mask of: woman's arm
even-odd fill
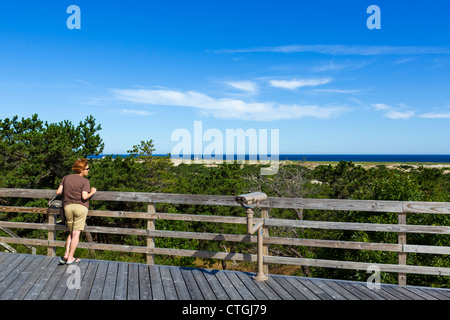
[[[57,195],[62,194],[63,190],[63,186],[61,185],[60,185],[56,192],[56,194],[59,194]]]
[[[86,200],[93,196],[96,193],[97,189],[95,188],[91,188],[91,191],[89,193],[85,191],[82,192],[82,196],[83,200]]]

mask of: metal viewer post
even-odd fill
[[[267,275],[264,274],[263,263],[263,228],[264,222],[262,221],[254,225],[253,224],[254,208],[258,208],[261,202],[267,199],[267,194],[259,192],[252,193],[238,196],[234,199],[245,209],[247,218],[247,234],[253,234],[257,231],[257,247],[258,245],[257,254],[258,270],[257,274],[254,278],[254,280],[259,281],[264,281],[268,279]]]

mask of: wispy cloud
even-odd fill
[[[378,103],[376,104],[372,104],[372,105],[375,109],[376,110],[378,111],[383,110],[389,110],[391,107],[385,104]]]
[[[149,116],[154,114],[154,113],[144,110],[136,110],[122,109],[121,112],[122,114],[129,115],[145,116]]]
[[[329,83],[333,79],[329,78],[323,78],[319,79],[304,79],[282,80],[270,80],[269,82],[271,86],[281,88],[292,90],[303,87],[308,87],[321,85]]]
[[[356,55],[363,56],[386,55],[411,55],[434,54],[450,54],[450,47],[410,46],[383,46],[361,45],[288,45],[284,46],[266,47],[261,47],[237,49],[230,49],[216,50],[215,53],[243,53],[266,52],[293,53],[317,53],[331,55]]]
[[[450,112],[446,112],[442,113],[433,112],[431,113],[426,113],[419,116],[419,117],[423,118],[432,119],[450,119]]]
[[[415,111],[404,111],[390,110],[385,113],[385,115],[386,117],[392,119],[408,119],[414,116],[415,115]]]
[[[77,79],[73,79],[71,80],[85,85],[89,86],[92,85],[88,82],[83,80]]]
[[[384,112],[384,116],[390,119],[408,119],[414,116],[416,112],[412,110],[408,110],[409,107],[404,104],[397,104],[397,108],[392,107],[386,104],[378,103],[376,104],[372,104],[376,111],[382,111]]]
[[[172,90],[146,89],[114,89],[112,91],[117,99],[124,101],[141,104],[166,106],[187,107],[196,109],[203,114],[222,119],[232,119],[262,121],[267,121],[297,119],[308,117],[320,119],[325,119],[337,116],[345,112],[350,112],[349,108],[345,106],[328,106],[289,104],[280,104],[272,102],[247,102],[239,99],[223,98],[214,98],[202,93],[191,91],[184,92]]]
[[[315,91],[320,92],[329,93],[346,94],[354,94],[361,93],[367,91],[367,90],[349,89],[315,89]]]
[[[230,82],[226,82],[227,85],[240,90],[251,93],[256,93],[258,90],[258,86],[255,82],[251,81],[228,81]]]

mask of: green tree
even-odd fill
[[[101,130],[101,126],[95,124],[95,120],[92,116],[88,117],[76,127],[68,120],[58,123],[48,123],[38,119],[38,115],[34,114],[31,118],[23,118],[19,121],[17,116],[0,120],[0,169],[2,177],[0,181],[0,186],[5,187],[28,188],[54,188],[62,177],[69,172],[74,161],[78,158],[100,154],[104,147],[102,140],[97,132]]]
[[[356,192],[360,192],[367,187],[367,181],[369,177],[366,170],[362,166],[356,165],[352,162],[341,161],[336,165],[323,165],[319,166],[314,170],[313,175],[314,178],[323,183],[323,187],[330,197],[334,199],[345,199],[352,198]]]

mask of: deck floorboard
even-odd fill
[[[371,289],[363,282],[310,278],[276,275],[270,275],[267,281],[262,282],[254,281],[253,273],[169,266],[151,265],[123,262],[84,259],[80,262],[72,265],[58,264],[61,258],[14,253],[0,252],[0,300],[450,300],[450,289],[446,289],[380,284],[379,288]]]

